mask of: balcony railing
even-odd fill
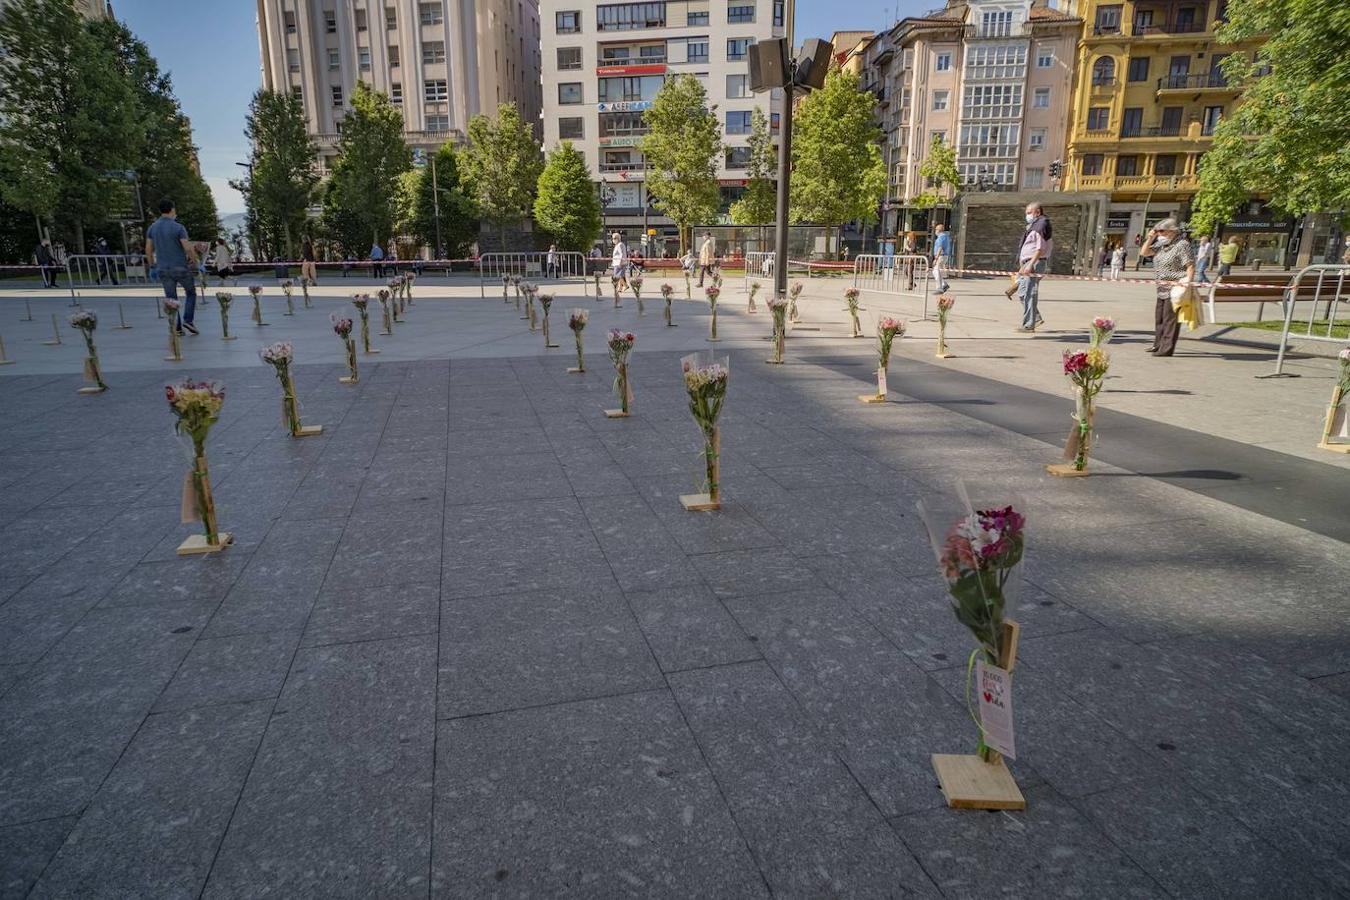
[[[600,172],[641,172],[644,168],[644,163],[640,160],[633,160],[624,162],[600,162],[599,167]]]
[[[1187,22],[1168,22],[1144,24],[1135,23],[1133,27],[1134,35],[1142,37],[1157,35],[1192,34],[1205,32],[1208,26],[1202,21],[1191,21]]]
[[[663,53],[656,56],[647,56],[616,58],[605,58],[598,61],[597,67],[620,67],[659,64],[667,63],[667,56]]]
[[[1131,129],[1121,129],[1120,138],[1142,138],[1165,137],[1176,137],[1182,134],[1182,126],[1154,126]]]
[[[1216,89],[1229,89],[1230,85],[1222,72],[1216,72],[1189,74],[1173,74],[1157,79],[1157,90],[1193,90]]]
[[[1117,79],[1113,77],[1093,77],[1091,81],[1091,86],[1094,91],[1113,89],[1118,83]]]

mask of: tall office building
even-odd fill
[[[257,0],[257,22],[262,64],[262,85],[269,90],[290,91],[302,100],[311,132],[320,148],[321,166],[326,170],[335,154],[342,121],[358,79],[388,94],[403,114],[409,145],[429,151],[448,141],[463,142],[470,117],[480,113],[492,115],[500,102],[515,101],[526,121],[537,121],[541,103],[538,0]]]
[[[744,188],[752,110],[758,106],[769,118],[776,133],[781,92],[752,94],[749,87],[748,48],[757,41],[783,35],[784,0],[655,0],[651,2],[599,4],[589,0],[546,0],[541,6],[544,83],[543,133],[546,150],[567,138],[582,152],[597,182],[609,229],[623,229],[631,239],[645,227],[654,232],[648,254],[675,253],[678,242],[673,222],[649,209],[644,185],[643,159],[636,146],[646,131],[642,116],[668,78],[690,73],[702,82],[723,126],[725,151],[717,166],[725,208]]]

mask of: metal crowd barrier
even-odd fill
[[[929,259],[921,255],[901,255],[859,254],[853,261],[853,286],[861,290],[888,294],[921,297],[923,306],[923,318],[927,319],[927,308],[930,286]]]
[[[1284,320],[1274,374],[1275,378],[1283,375],[1283,364],[1299,302],[1306,302],[1308,313],[1306,328],[1294,336],[1298,339],[1347,345],[1347,338],[1333,336],[1336,314],[1346,296],[1346,280],[1350,273],[1350,265],[1334,264],[1317,264],[1304,267],[1293,278],[1285,289],[1282,304],[1284,311]],[[1324,304],[1323,317],[1326,323],[1324,333],[1313,333],[1322,330],[1317,324],[1318,304]],[[1304,292],[1304,278],[1316,276],[1311,295]]]
[[[481,295],[486,298],[489,282],[499,287],[503,276],[516,276],[542,282],[553,281],[584,283],[587,279],[587,261],[582,253],[571,251],[555,251],[554,255],[556,262],[551,268],[548,264],[548,252],[498,252],[481,254],[478,262]]]

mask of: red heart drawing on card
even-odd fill
[[[992,702],[992,694],[986,690],[983,694],[984,699],[986,703]]]

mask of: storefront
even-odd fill
[[[1260,212],[1242,214],[1220,227],[1218,238],[1221,243],[1236,235],[1241,247],[1237,262],[1241,266],[1284,267],[1290,259],[1289,255],[1295,223],[1292,218],[1280,218],[1273,211],[1265,210]]]

